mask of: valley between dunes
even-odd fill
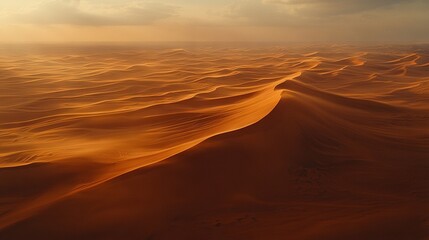
[[[173,49],[164,47],[110,47],[42,46],[25,49],[0,48],[0,75],[0,239],[299,239],[429,239],[429,46],[333,46],[253,47],[206,47]]]

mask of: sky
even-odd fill
[[[350,41],[429,42],[429,0],[162,0],[0,0],[0,42],[117,42],[126,41],[135,42],[150,41],[206,41],[301,42]]]

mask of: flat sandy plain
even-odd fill
[[[400,45],[349,46],[345,45],[198,47],[159,47],[19,46],[0,47],[0,239],[166,239],[207,240],[348,239],[401,239],[408,240],[429,239],[429,45]]]

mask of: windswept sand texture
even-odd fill
[[[305,47],[199,47],[175,49],[168,47],[147,47],[5,46],[0,49],[0,239],[228,239],[412,239],[429,239],[429,45],[357,47],[334,45]]]

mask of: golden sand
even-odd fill
[[[428,236],[429,192],[429,46],[352,47],[335,45],[303,47],[204,47],[175,49],[164,47],[83,47],[47,46],[22,50],[17,47],[1,50],[0,67],[0,239],[423,239]]]

